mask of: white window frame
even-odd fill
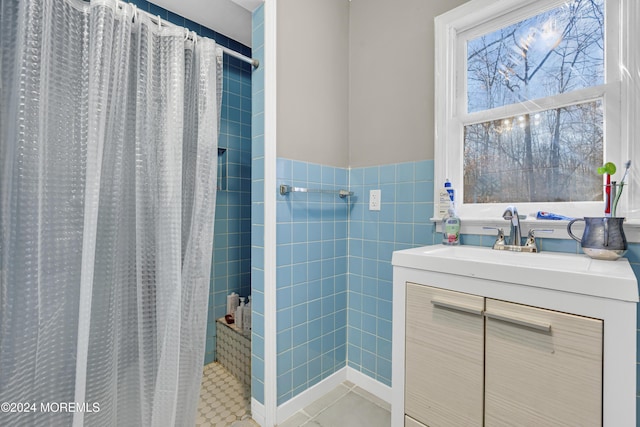
[[[438,194],[446,179],[450,179],[457,192],[456,205],[463,224],[463,232],[478,232],[467,227],[474,224],[487,224],[487,220],[494,220],[498,225],[505,208],[510,203],[486,204],[463,204],[463,152],[464,126],[497,117],[495,112],[512,116],[528,111],[532,104],[528,102],[470,114],[466,113],[466,40],[518,22],[529,17],[564,4],[567,0],[473,0],[435,18],[435,106],[434,221],[438,210]],[[605,84],[568,94],[559,95],[567,105],[575,103],[576,95],[585,100],[603,98],[604,113],[605,161],[613,161],[619,168],[613,179],[621,179],[625,162],[630,159],[632,164],[618,209],[618,216],[627,216],[627,222],[640,221],[640,168],[638,142],[634,139],[640,137],[640,53],[632,41],[640,39],[640,1],[605,0]],[[516,203],[519,214],[530,214],[540,210],[554,212],[573,217],[604,216],[604,202],[561,203]],[[557,224],[557,228],[566,226],[566,222]],[[567,238],[564,234],[555,238]]]

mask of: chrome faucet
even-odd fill
[[[521,246],[521,232],[519,218],[517,210],[515,206],[508,206],[503,214],[503,219],[511,221],[510,233],[509,244],[515,246]]]

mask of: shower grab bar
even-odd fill
[[[342,189],[338,190],[313,189],[308,188],[298,187],[281,184],[280,187],[280,195],[287,195],[292,192],[316,193],[333,194],[337,194],[341,198],[353,196],[354,192]]]

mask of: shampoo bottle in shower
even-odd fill
[[[251,329],[251,305],[250,294],[247,298],[248,301],[243,310],[243,315],[242,326],[245,331],[247,331]]]
[[[242,330],[243,328],[243,319],[245,304],[245,299],[244,297],[240,297],[240,305],[237,307],[235,315],[235,324],[238,330]]]
[[[235,315],[236,308],[239,306],[239,296],[237,293],[233,292],[231,294],[227,296],[227,314],[231,315]]]

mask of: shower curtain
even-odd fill
[[[160,27],[130,5],[109,0],[0,0],[0,403],[0,425],[194,426],[204,357],[216,187],[217,141],[222,80],[222,52],[211,39],[188,37],[185,28]]]

